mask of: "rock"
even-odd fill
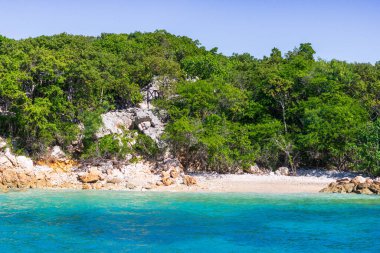
[[[92,189],[91,185],[86,183],[85,182],[82,186],[83,191],[84,190],[88,190]]]
[[[376,184],[372,184],[367,188],[370,190],[374,193],[376,194],[380,194],[380,185]]]
[[[6,156],[1,153],[0,154],[0,172],[1,172],[6,169],[11,169],[15,166],[12,163]]]
[[[176,170],[174,169],[170,171],[170,178],[171,176],[174,180],[175,179],[179,177],[179,172]]]
[[[259,166],[255,164],[255,165],[250,166],[250,167],[247,171],[248,173],[253,174],[257,174],[259,175],[264,174],[262,170],[258,167]]]
[[[167,178],[170,177],[170,172],[168,171],[162,171],[161,174],[162,179],[163,178]]]
[[[345,190],[347,193],[351,193],[353,190],[355,186],[355,184],[353,183],[348,183],[350,182],[346,183],[343,185],[343,186]]]
[[[339,183],[343,184],[350,183],[350,178],[344,177],[346,178],[338,179],[337,178],[336,182]]]
[[[92,189],[97,190],[99,190],[103,188],[103,185],[99,182],[95,182],[97,183],[92,184]]]
[[[122,179],[117,177],[113,177],[113,178],[107,180],[107,183],[118,184],[123,182],[123,180]]]
[[[134,113],[131,112],[126,110],[121,110],[123,111],[118,111],[108,112],[104,114],[101,115],[102,121],[102,127],[97,131],[95,135],[97,139],[104,137],[105,135],[112,134],[123,134],[124,130],[127,129],[131,129],[133,125],[134,121]]]
[[[377,184],[376,181],[369,178],[365,178],[360,176],[358,176],[350,180],[351,179],[347,178],[339,179],[334,182],[330,183],[327,187],[322,189],[320,192],[331,193],[346,193],[369,194],[380,194],[380,184]]]
[[[48,154],[48,156],[50,159],[59,160],[66,160],[67,158],[66,154],[63,152],[60,146],[54,146],[50,151]]]
[[[136,188],[136,185],[133,184],[129,182],[126,183],[126,188],[131,189],[131,190]]]
[[[33,166],[33,162],[30,158],[23,156],[17,156],[16,159],[18,166],[23,169],[29,170],[33,170],[34,164]]]
[[[163,185],[168,186],[174,183],[175,182],[171,179],[173,178],[168,177],[164,177],[163,179],[162,177],[162,181]]]
[[[164,125],[161,121],[157,116],[153,114],[152,110],[139,108],[133,108],[129,110],[133,112],[134,112],[135,117],[135,121],[134,123],[140,131],[154,140],[159,146],[162,145],[160,138],[164,130]]]
[[[101,172],[96,168],[92,167],[94,168],[90,168],[88,172],[85,174],[81,176],[79,176],[79,180],[84,183],[93,183],[97,182],[100,178],[100,176]]]
[[[363,183],[367,180],[363,177],[361,176],[357,176],[350,181],[355,184]]]
[[[184,184],[188,186],[195,185],[197,184],[197,182],[195,178],[191,176],[187,175],[186,174],[183,178],[183,180]]]
[[[365,194],[370,195],[374,193],[368,188],[364,188],[356,190],[356,193],[363,194]]]
[[[0,150],[4,150],[2,149],[6,148],[7,144],[5,140],[4,139],[0,137]]]
[[[275,172],[276,175],[280,175],[287,176],[289,175],[289,169],[286,167],[279,167]]]
[[[17,187],[17,183],[18,177],[17,179],[17,174],[14,170],[8,169],[6,170],[4,170],[2,174],[2,184],[8,187],[9,188],[15,188]]]
[[[367,188],[371,185],[370,184],[363,182],[365,183],[360,183],[356,185],[356,189],[360,190],[366,188]]]

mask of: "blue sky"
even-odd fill
[[[198,39],[206,48],[218,47],[220,52],[230,56],[233,52],[241,53],[246,52],[260,58],[264,55],[268,55],[273,47],[277,47],[282,51],[286,52],[304,42],[310,42],[317,52],[317,56],[327,60],[334,58],[351,62],[373,62],[380,61],[380,0],[253,0],[249,1],[239,0],[176,0],[138,0],[134,1],[106,0],[0,0],[0,34],[8,37],[17,39],[42,35],[49,35],[65,32],[72,34],[97,35],[103,32],[112,33],[128,33],[136,31],[153,31],[157,29],[163,29],[178,35],[185,35],[194,39]]]

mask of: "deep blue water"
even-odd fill
[[[28,191],[0,194],[0,252],[225,252],[380,252],[380,197],[351,195],[325,195],[321,194],[295,195],[223,194],[155,193],[108,192],[98,191]]]

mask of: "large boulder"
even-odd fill
[[[163,184],[163,185],[168,186],[173,184],[174,182],[172,178],[168,177],[163,177],[161,180]]]
[[[366,180],[367,179],[361,176],[357,176],[351,180],[352,183],[357,184],[361,183],[365,183]]]
[[[196,185],[197,183],[196,179],[194,177],[187,175],[186,174],[183,178],[183,181],[185,185],[189,186]]]
[[[102,122],[102,126],[95,134],[96,138],[100,138],[106,136],[104,135],[113,134],[122,134],[126,129],[130,129],[133,127],[134,121],[135,116],[133,112],[125,110],[121,110],[123,111],[116,111],[108,112],[104,114],[101,115]]]
[[[84,174],[79,176],[79,180],[84,183],[93,183],[97,182],[100,178],[101,173],[97,168],[93,167],[94,168],[90,168],[88,172]]]
[[[17,156],[16,159],[17,164],[19,168],[26,170],[30,170],[29,171],[33,170],[34,167],[33,162],[31,159],[25,156]]]

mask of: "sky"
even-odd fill
[[[336,59],[352,62],[367,62],[374,63],[380,60],[380,0],[233,0],[139,0],[133,1],[123,0],[0,0],[0,34],[7,37],[17,39],[62,33],[77,34],[97,36],[104,32],[109,33],[130,33],[135,31],[150,32],[161,28],[173,34],[187,36],[193,39],[197,39],[208,49],[218,46],[219,52],[228,55],[247,52],[258,58],[269,55],[272,48],[276,47],[285,52],[293,49],[301,43],[311,42],[316,53],[317,57],[327,60]]]

